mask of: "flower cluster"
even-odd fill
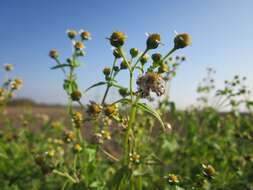
[[[152,92],[156,93],[157,96],[160,96],[164,94],[165,90],[164,88],[165,88],[163,83],[165,82],[159,73],[152,72],[148,72],[141,76],[137,79],[138,91],[141,95],[141,97],[148,97],[150,96],[150,92]]]

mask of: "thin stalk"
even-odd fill
[[[137,60],[132,69],[133,70],[134,70],[141,59],[148,51],[149,49],[146,48],[145,50]]]
[[[113,69],[116,63],[117,59],[115,58],[113,63],[112,70],[109,77],[109,82],[107,83],[107,87],[104,95],[101,103],[103,105],[105,102],[107,96],[110,88],[111,86],[110,81],[111,83],[112,76],[113,78],[116,76],[113,77],[113,72],[114,70]]]
[[[60,63],[59,59],[55,58],[56,63],[59,65],[61,65],[61,61]],[[66,72],[64,68],[62,66],[61,69],[64,74],[65,76],[66,74]]]
[[[61,190],[65,190],[66,186],[67,188],[68,182],[69,181],[65,181],[61,189]]]
[[[175,51],[176,51],[176,48],[173,48],[169,53],[165,55],[163,59],[162,58],[161,62],[162,64],[165,60],[166,61],[167,58]]]
[[[100,150],[107,156],[112,160],[116,162],[117,162],[120,160],[117,158],[113,155],[107,151],[105,150],[101,147],[100,146]]]
[[[53,173],[63,177],[65,177],[71,181],[71,182],[76,183],[78,182],[71,176],[67,173],[58,171],[59,170],[53,170]]]
[[[137,98],[135,102],[131,104],[130,118],[129,119],[126,135],[124,145],[124,162],[127,163],[128,163],[128,158],[129,154],[131,151],[131,147],[129,141],[130,134],[131,130],[132,126],[131,128],[133,121],[134,123],[136,112],[136,105],[135,105],[138,101],[139,99]]]

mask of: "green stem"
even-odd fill
[[[135,70],[136,67],[139,62],[143,56],[147,53],[149,49],[146,48],[145,50],[138,59],[134,65],[132,69],[132,71]]]
[[[176,48],[173,48],[169,53],[164,56],[164,57],[161,61],[162,64],[165,60],[166,62],[166,58],[167,60],[169,56],[175,51],[176,51]]]
[[[129,154],[131,151],[131,146],[129,140],[130,135],[132,127],[132,123],[134,122],[136,113],[136,103],[137,103],[139,99],[137,98],[131,105],[130,117],[129,120],[126,134],[125,138],[124,147],[124,163],[127,164],[128,162],[128,158]]]
[[[130,87],[130,94],[132,102],[133,102],[133,74],[131,70],[130,73],[130,83],[129,81],[130,85],[129,83]]]
[[[65,182],[62,187],[61,190],[65,190],[66,186],[67,188],[68,182],[69,181],[65,181]]]
[[[112,70],[110,74],[109,81],[107,84],[107,87],[102,100],[101,104],[103,105],[104,104],[110,88],[111,87],[110,83],[112,79],[112,77],[114,78],[115,76],[113,77],[113,73],[114,70],[113,69],[116,63],[117,59],[115,58],[113,63]]]
[[[113,155],[105,150],[101,147],[100,146],[100,150],[108,157],[112,160],[116,162],[117,162],[120,160],[117,158]]]
[[[64,173],[57,170],[53,170],[53,173],[58,175],[61,176],[65,177],[74,183],[77,183],[77,181],[71,176],[67,173],[64,172]]]
[[[56,58],[55,60],[58,65],[61,65],[61,61],[60,63],[59,59]],[[65,76],[66,74],[66,73],[65,69],[61,67],[61,69],[64,74]]]

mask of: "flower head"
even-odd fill
[[[130,50],[130,54],[132,57],[133,58],[137,57],[139,52],[137,48],[131,48]]]
[[[143,65],[147,62],[149,57],[148,54],[144,54],[140,59],[140,61]]]
[[[174,39],[174,48],[177,49],[184,48],[191,44],[191,40],[189,34],[185,33],[181,33],[183,34],[177,34],[175,38]]]
[[[75,133],[72,131],[69,131],[65,132],[64,136],[64,140],[69,143],[69,142],[73,142],[75,139]]]
[[[0,88],[0,97],[4,95],[5,91],[5,89],[4,88]]]
[[[76,143],[75,145],[74,143],[73,149],[74,153],[80,153],[82,150],[82,148],[80,144]]]
[[[213,179],[211,178],[215,178],[214,177],[216,173],[216,172],[213,166],[208,164],[209,165],[202,164],[203,172],[203,174],[207,177]]]
[[[9,72],[9,71],[13,70],[13,65],[11,64],[5,64],[4,67],[5,71]]]
[[[163,63],[159,66],[158,71],[160,73],[164,73],[169,71],[169,68],[167,64]]]
[[[110,116],[115,115],[117,113],[118,109],[118,108],[117,104],[108,104],[110,105],[105,105],[104,110],[105,115]]]
[[[125,60],[121,60],[123,61],[120,63],[120,68],[123,69],[127,69],[130,64],[130,61],[128,64]]]
[[[90,105],[89,103],[87,113],[93,116],[95,116],[99,114],[102,110],[102,109],[101,105],[97,104],[96,102],[90,101]]]
[[[74,101],[79,101],[82,95],[80,91],[78,90],[76,90],[72,92],[71,95],[71,99]]]
[[[110,37],[109,39],[112,46],[119,48],[119,47],[123,46],[126,38],[125,34],[123,32],[115,31],[117,32],[113,32]]]
[[[58,129],[62,128],[62,123],[59,121],[55,121],[51,123],[51,127],[54,129]]]
[[[114,48],[116,49],[113,49],[113,54],[116,59],[121,58],[121,54],[120,54],[118,49]]]
[[[138,89],[138,90],[141,94],[142,97],[149,97],[151,91],[155,93],[156,93],[157,96],[161,96],[165,91],[163,83],[164,82],[160,74],[153,72],[148,72],[144,75],[139,77],[137,81]]]
[[[174,185],[178,183],[179,183],[179,179],[178,179],[177,175],[173,174],[167,174],[169,175],[165,177],[168,179],[169,184]]]
[[[88,31],[84,31],[83,29],[79,31],[80,36],[82,39],[83,40],[90,40],[91,39],[90,34]]]
[[[78,50],[82,50],[84,48],[84,44],[80,41],[76,41],[74,44],[75,49]]]
[[[129,157],[130,161],[137,164],[140,163],[140,155],[135,152],[131,153],[130,152]]]
[[[101,134],[104,139],[109,140],[111,139],[111,135],[109,131],[103,130],[101,130]]]
[[[74,112],[72,116],[72,117],[73,122],[77,128],[80,128],[83,120],[82,115],[80,112]]]
[[[163,56],[159,53],[154,53],[153,55],[152,53],[152,57],[151,55],[153,62],[155,62],[156,63],[160,61],[162,57]]]
[[[52,49],[51,51],[50,49],[49,56],[53,59],[55,59],[59,57],[59,55],[56,49]]]
[[[110,67],[105,67],[103,70],[103,74],[106,76],[110,75],[111,71]]]
[[[159,45],[161,42],[160,35],[156,33],[152,33],[154,34],[149,34],[147,41],[146,40],[147,49],[156,49]]]
[[[17,90],[21,88],[22,84],[22,80],[17,78],[15,79],[11,82],[11,89],[13,90]]]
[[[45,151],[46,156],[50,157],[50,158],[54,157],[55,153],[55,150],[52,149],[50,150],[46,152]]]
[[[68,37],[71,39],[74,39],[76,37],[77,33],[75,30],[67,30],[67,32],[66,32]]]

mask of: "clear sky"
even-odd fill
[[[123,1],[115,0],[16,0],[0,0],[0,21],[1,25],[0,36],[0,64],[11,63],[15,66],[14,74],[23,78],[24,82],[23,89],[19,92],[18,97],[30,97],[40,102],[49,102],[64,103],[66,98],[62,89],[62,81],[63,77],[60,71],[52,71],[48,69],[53,65],[53,61],[48,57],[48,53],[51,48],[56,48],[64,58],[71,52],[70,43],[65,34],[67,29],[74,29],[78,30],[82,28],[89,30],[92,35],[92,40],[86,43],[87,56],[83,59],[84,64],[78,73],[80,85],[83,89],[95,81],[102,80],[101,70],[107,65],[111,65],[113,58],[111,54],[110,44],[104,39],[115,30],[124,31],[128,36],[126,48],[136,47],[142,50],[145,48],[145,32],[157,32],[161,34],[163,43],[167,45],[160,48],[164,54],[173,44],[174,32],[188,32],[192,37],[192,45],[188,48],[178,51],[177,54],[187,56],[187,61],[180,66],[178,73],[172,84],[172,99],[176,101],[180,107],[193,103],[196,97],[195,91],[198,83],[205,74],[206,67],[214,67],[217,71],[216,78],[220,86],[223,80],[231,78],[235,74],[246,75],[252,88],[253,80],[252,70],[253,42],[253,0],[247,0],[152,0],[127,0]],[[127,73],[125,73],[120,80],[125,86],[127,83]],[[103,89],[91,91],[92,96],[99,94]]]

